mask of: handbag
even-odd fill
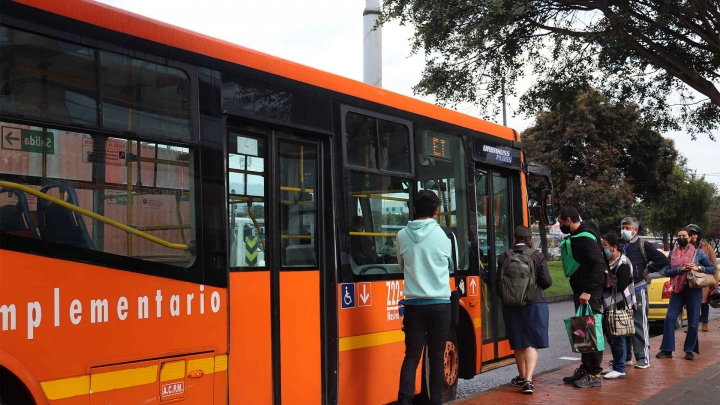
[[[713,275],[702,272],[692,270],[687,273],[687,278],[690,288],[696,289],[700,289],[708,287],[714,287],[716,283]]]
[[[617,285],[614,285],[612,293],[612,301],[610,307],[605,312],[607,326],[609,335],[615,337],[633,336],[635,333],[635,329],[633,309],[630,307],[624,293],[623,296],[623,300],[625,305],[624,309],[617,309],[616,297],[617,295]]]
[[[716,282],[713,275],[698,271],[690,270],[687,275],[688,284],[691,288],[696,289],[700,289],[708,287],[715,287]],[[697,252],[698,247],[693,258],[692,262],[694,263]]]
[[[573,352],[578,353],[597,352],[601,352],[605,350],[605,341],[602,329],[602,314],[594,314],[588,304],[581,304],[576,311],[576,316],[564,320],[566,328]]]

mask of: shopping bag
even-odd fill
[[[610,336],[619,337],[633,336],[635,334],[634,315],[633,309],[630,305],[625,294],[623,294],[624,308],[619,310],[617,307],[617,283],[613,287],[610,307],[605,310],[605,318],[607,331]]]
[[[593,314],[589,305],[585,304],[579,306],[574,317],[568,318],[564,320],[566,328],[573,352],[580,353],[604,351],[605,347],[605,342],[602,329],[602,314]]]

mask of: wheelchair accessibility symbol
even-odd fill
[[[341,284],[341,309],[355,308],[356,304],[355,287],[355,283],[349,283],[345,284]]]

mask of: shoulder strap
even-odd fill
[[[595,241],[597,241],[597,239],[593,233],[589,232],[582,232],[578,234],[570,236],[570,240],[571,239],[582,237],[586,237],[590,238]]]
[[[645,241],[644,241],[641,239],[639,239],[640,243],[640,248],[645,264],[647,264],[648,263],[646,250],[645,249]]]

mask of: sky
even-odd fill
[[[101,2],[158,20],[292,61],[359,81],[363,80],[363,26],[362,13],[365,7],[365,0],[205,0],[201,2],[186,0],[100,0]],[[432,103],[432,98],[414,96],[412,87],[419,82],[424,65],[424,55],[411,55],[412,27],[392,23],[383,27],[383,88]],[[676,147],[688,159],[688,167],[720,187],[720,165],[716,162],[720,155],[720,131],[713,134],[718,141],[714,142],[702,134],[694,142],[685,132],[672,132],[665,135],[676,140]],[[513,114],[518,105],[518,97],[507,96],[508,126],[521,132],[533,123],[533,117]],[[475,116],[481,113],[469,104],[456,109],[461,112]],[[518,92],[522,93],[533,78],[529,76],[518,85]],[[503,119],[499,114],[495,120],[500,123]]]

